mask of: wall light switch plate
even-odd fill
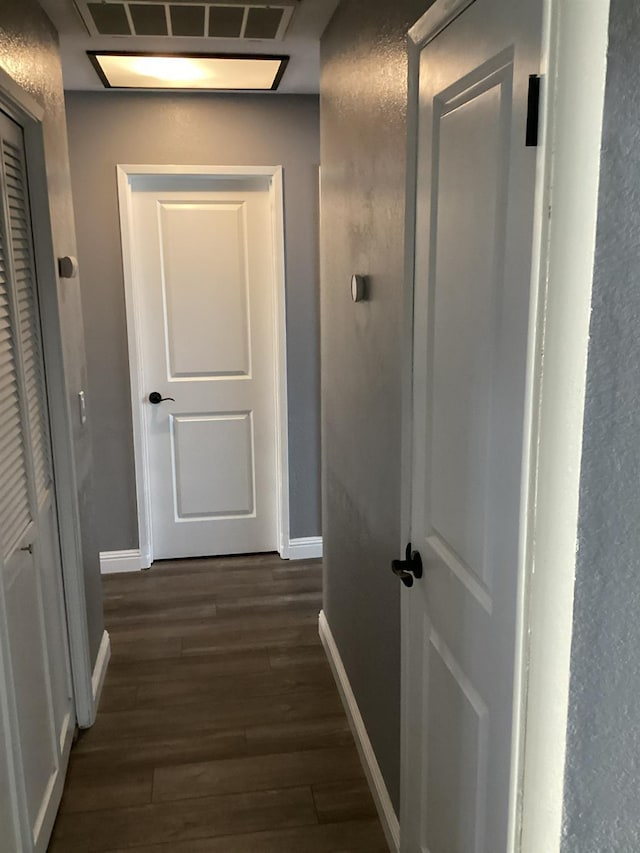
[[[86,407],[85,392],[81,390],[78,395],[79,403],[80,424],[85,425],[87,421]]]

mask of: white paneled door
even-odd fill
[[[49,426],[27,179],[22,129],[0,111],[0,599],[0,847],[4,853],[19,850],[45,852],[60,798],[69,750],[75,724],[50,445]]]
[[[414,303],[412,508],[411,541],[422,557],[424,575],[406,590],[405,673],[405,736],[402,850],[412,853],[506,853],[509,830],[522,471],[536,161],[536,147],[526,147],[529,77],[539,74],[542,0],[439,0],[412,31],[416,44],[414,71],[418,101]]]
[[[274,241],[269,188],[252,180],[200,181],[194,189],[194,178],[148,178],[132,192],[134,274],[139,295],[145,428],[147,434],[153,559],[268,551],[277,548],[277,512],[274,305]]]

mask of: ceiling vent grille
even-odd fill
[[[225,3],[202,3],[177,0],[170,2],[156,2],[152,0],[133,0],[126,2],[119,0],[76,0],[76,6],[91,35],[96,36],[198,37],[205,38],[243,40],[283,40],[294,10],[294,2],[285,2],[267,5],[255,3],[249,4],[233,2]]]

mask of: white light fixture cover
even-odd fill
[[[287,56],[226,54],[206,55],[201,54],[159,55],[140,53],[101,51],[92,51],[87,53],[106,89],[107,88],[215,90],[230,91],[267,91],[277,89],[288,61]]]

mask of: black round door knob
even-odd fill
[[[155,391],[150,393],[148,398],[150,403],[156,405],[164,401],[175,401],[175,399],[171,397],[163,397],[159,392]]]
[[[392,571],[402,582],[406,587],[413,587],[414,579],[420,579],[423,574],[423,568],[420,552],[412,550],[411,543],[406,546],[405,560],[393,560],[391,564]]]

